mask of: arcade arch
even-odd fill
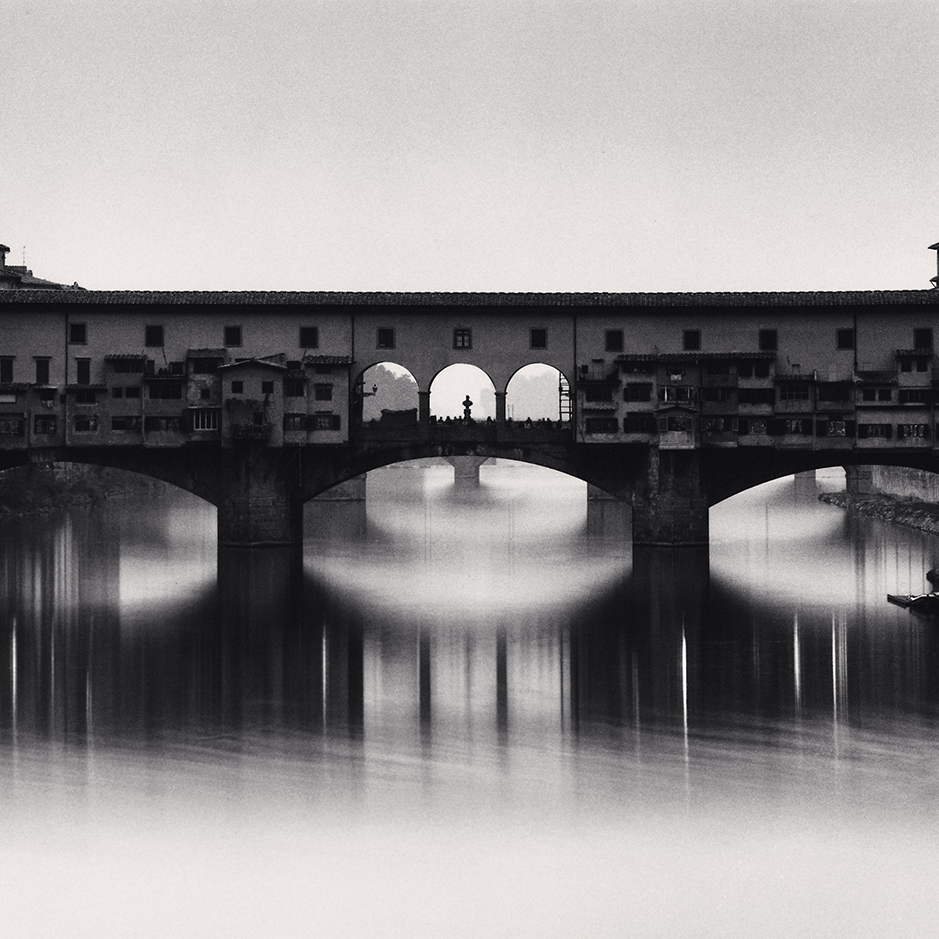
[[[541,363],[532,363],[521,368],[513,374],[506,388],[506,417],[515,420],[546,420],[556,421],[561,419],[562,396],[569,387],[563,375],[557,368]]]
[[[495,386],[487,373],[478,367],[467,364],[454,364],[439,371],[430,384],[430,414],[440,420],[451,418],[462,418],[466,407],[465,400],[469,397],[471,417],[476,420],[496,419]]]
[[[366,422],[381,419],[383,411],[405,413],[413,409],[416,416],[419,405],[418,384],[410,371],[401,365],[388,361],[384,361],[373,365],[364,370],[356,386],[357,400],[361,407],[360,419]]]

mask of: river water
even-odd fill
[[[939,691],[936,625],[885,603],[887,592],[920,592],[939,555],[936,539],[818,504],[814,485],[790,478],[752,490],[711,510],[711,553],[631,550],[628,513],[612,502],[587,502],[584,484],[546,470],[502,464],[482,467],[480,487],[456,487],[449,468],[389,469],[369,475],[367,503],[319,501],[307,507],[304,556],[276,550],[217,554],[213,509],[186,495],[4,523],[0,529],[0,889],[4,937],[104,937],[849,936],[926,935],[939,913],[932,877],[939,858]]]

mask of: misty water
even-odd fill
[[[615,502],[587,501],[585,484],[546,470],[504,463],[482,467],[479,488],[457,486],[448,467],[391,468],[369,475],[367,502],[318,501],[306,507],[304,551],[216,551],[213,508],[187,496],[116,501],[94,510],[4,522],[0,529],[0,867],[4,936],[313,936],[333,937],[618,936],[871,936],[927,934],[939,909],[931,881],[936,864],[939,791],[937,625],[884,602],[887,592],[920,592],[939,555],[936,539],[819,504],[814,484],[789,478],[752,490],[711,510],[711,552],[631,550],[628,512]]]

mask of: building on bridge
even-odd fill
[[[935,349],[939,290],[666,294],[392,294],[297,292],[130,292],[43,289],[19,278],[16,289],[0,291],[0,460],[5,467],[34,460],[73,459],[123,466],[175,482],[219,504],[222,540],[251,544],[295,539],[297,504],[342,480],[395,460],[434,455],[504,456],[564,469],[632,502],[637,542],[693,543],[707,540],[707,506],[753,483],[814,466],[885,461],[932,469],[937,449]],[[440,371],[455,363],[479,366],[495,386],[495,420],[442,423],[431,413],[430,388]],[[528,423],[506,419],[506,393],[513,374],[533,363],[555,368],[568,405],[559,421]],[[371,423],[361,419],[365,370],[384,361],[408,369],[417,384],[418,408]]]

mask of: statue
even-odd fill
[[[464,420],[472,420],[471,414],[471,410],[473,403],[468,394],[462,403],[464,408],[463,415]]]

